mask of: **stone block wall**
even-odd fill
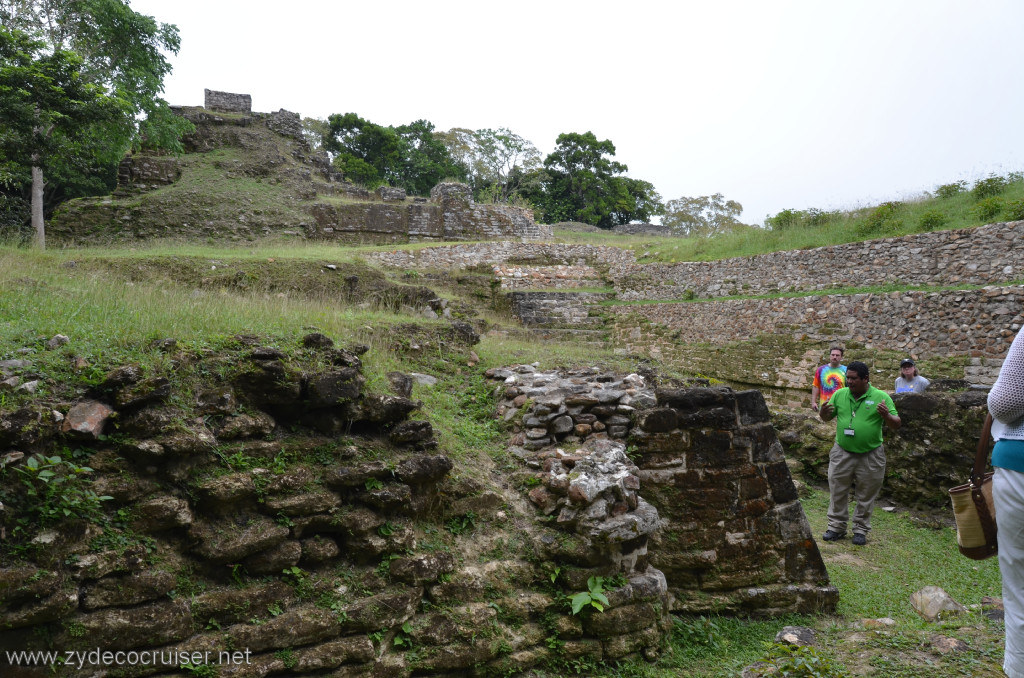
[[[615,344],[633,352],[649,353],[654,349],[667,356],[678,343],[711,344],[753,340],[761,335],[784,334],[794,338],[818,340],[824,345],[855,341],[869,349],[893,349],[922,358],[959,355],[972,356],[971,384],[991,384],[1016,332],[1024,325],[1024,287],[1016,286],[934,292],[920,291],[771,299],[751,299],[613,306],[606,309],[614,318]],[[645,329],[645,322],[670,331],[670,335]]]
[[[720,343],[747,340],[784,329],[793,334],[821,340],[826,343],[851,339],[869,348],[896,349],[922,357],[945,355],[970,355],[981,358],[1004,357],[1014,336],[1024,323],[1024,286],[936,292],[918,291],[776,299],[745,299],[695,303],[670,303],[611,307],[610,311],[623,320],[632,315],[673,329],[679,341],[693,343]],[[622,329],[627,340],[629,323],[627,319]]]
[[[118,165],[118,189],[123,192],[145,191],[174,183],[181,176],[181,169],[176,157],[160,157],[140,155],[126,155]]]
[[[604,460],[605,473],[618,479],[619,488],[608,496],[612,516],[629,516],[646,505],[658,511],[659,529],[649,534],[638,527],[645,522],[637,517],[636,538],[615,551],[616,556],[631,554],[630,567],[637,563],[664,577],[672,610],[690,613],[725,612],[760,616],[833,611],[838,597],[812,535],[761,394],[755,390],[738,392],[727,388],[651,389],[640,375],[621,377],[595,369],[545,373],[527,365],[488,371],[488,377],[501,381],[499,415],[516,427],[511,449],[542,482],[528,493],[538,512],[555,518],[555,524],[579,526],[581,498],[596,495],[583,480],[593,450],[610,451],[615,445],[630,444],[630,461],[617,466]],[[559,445],[580,445],[574,453],[564,452]],[[572,551],[557,555],[562,559],[573,559]],[[614,522],[606,527],[616,533]]]
[[[574,326],[572,327],[603,326],[604,319],[590,313],[595,303],[609,299],[612,294],[565,292],[512,292],[508,295],[513,313],[526,326],[557,327]]]
[[[1024,220],[994,224],[968,229],[934,232],[803,250],[786,251],[708,262],[686,262],[671,264],[625,265],[611,271],[620,300],[699,298],[738,295],[753,295],[801,290],[824,290],[834,287],[862,287],[901,282],[911,285],[985,285],[1016,280],[1024,276],[1024,249],[1017,245],[1024,237]]]
[[[636,262],[634,251],[605,246],[547,243],[521,243],[502,241],[423,248],[419,250],[369,253],[368,257],[385,266],[402,269],[427,269],[460,270],[482,265],[530,264],[545,265],[564,265],[602,267]]]
[[[238,337],[236,345],[201,355],[179,350],[169,338],[149,348],[170,353],[171,375],[148,374],[131,364],[110,371],[95,392],[71,405],[39,402],[11,412],[0,408],[0,455],[7,473],[26,466],[29,457],[66,444],[82,448],[93,470],[85,487],[112,498],[103,506],[107,520],[70,520],[43,526],[23,521],[35,506],[19,484],[5,492],[0,524],[9,536],[16,524],[33,533],[15,535],[21,556],[0,550],[0,674],[31,677],[83,675],[78,666],[10,667],[4,650],[121,651],[144,657],[127,670],[86,660],[89,674],[145,676],[173,674],[193,652],[223,675],[508,675],[549,668],[580,657],[593,661],[658,656],[671,629],[665,578],[648,560],[646,542],[658,526],[657,511],[637,495],[636,471],[621,442],[594,439],[590,455],[561,459],[551,479],[565,480],[571,466],[577,473],[563,494],[564,520],[552,526],[526,503],[505,495],[509,485],[453,476],[454,463],[434,439],[429,421],[408,419],[419,403],[400,395],[367,392],[358,349],[337,349],[325,335],[310,334],[296,347],[262,346],[256,337]],[[592,576],[607,577],[607,608],[569,614],[563,597],[585,590]],[[30,359],[0,368],[32,371]]]
[[[657,390],[657,407],[637,414],[628,442],[635,447],[644,495],[659,510],[663,527],[650,543],[651,563],[665,573],[675,610],[697,613],[709,610],[762,616],[795,612],[809,613],[833,611],[839,594],[831,584],[798,497],[764,400],[758,390],[735,392],[727,388],[697,388]]]
[[[404,242],[428,240],[482,240],[500,238],[516,238],[522,240],[536,240],[550,235],[550,228],[534,223],[530,211],[499,205],[479,204],[472,202],[468,187],[461,184],[445,183],[434,188],[430,202],[406,201],[404,191],[390,188],[379,194],[385,203],[318,203],[312,207],[316,223],[309,237],[325,239],[355,239],[371,242]]]
[[[238,94],[204,89],[204,107],[209,110],[224,112],[249,113],[252,111],[251,100],[251,95],[247,94]]]
[[[598,271],[592,266],[580,265],[527,266],[498,264],[494,266],[494,275],[500,282],[500,288],[504,290],[518,290],[534,288],[561,289],[573,289],[585,287],[602,287],[604,283]]]

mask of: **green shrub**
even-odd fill
[[[936,188],[935,193],[936,196],[941,199],[946,199],[954,197],[966,191],[966,181],[958,181],[953,183],[941,185]]]
[[[45,527],[69,518],[94,520],[100,517],[102,502],[112,500],[110,496],[98,496],[91,488],[86,476],[94,471],[90,468],[77,465],[58,456],[49,456],[34,454],[22,465],[15,467],[16,475],[26,496],[25,511],[29,517],[35,517],[37,527]]]
[[[1002,199],[995,197],[988,197],[977,203],[971,211],[979,219],[984,222],[988,222],[996,218],[1002,212],[1004,205]]]
[[[1006,205],[1005,216],[1007,220],[1015,221],[1018,220],[1024,220],[1024,199],[1010,202]]]
[[[860,230],[863,234],[892,233],[899,231],[903,226],[902,214],[904,210],[904,203],[896,201],[882,203],[872,210],[865,220]]]
[[[609,601],[605,594],[604,577],[590,577],[587,582],[588,590],[583,592],[577,593],[570,598],[570,602],[573,615],[577,615],[585,608],[591,607],[602,613],[605,606],[609,605]]]
[[[1007,186],[1007,180],[1003,177],[995,175],[990,175],[989,177],[977,181],[971,191],[972,196],[977,200],[981,200],[994,197],[1003,192]]]
[[[785,209],[777,214],[766,218],[765,222],[767,227],[774,231],[787,230],[803,224],[805,213],[799,210]]]
[[[703,651],[717,651],[724,645],[724,636],[718,625],[711,619],[701,616],[694,619],[684,620],[673,618],[673,638],[691,653],[699,653]]]
[[[920,230],[925,231],[929,231],[939,229],[947,223],[948,219],[945,214],[936,210],[929,210],[921,215],[919,221]]]
[[[846,678],[848,675],[843,668],[811,646],[793,646],[781,644],[773,644],[762,660],[769,664],[775,670],[769,675],[792,678]]]

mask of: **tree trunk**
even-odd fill
[[[44,181],[42,168],[34,165],[31,169],[32,184],[31,187],[31,220],[34,232],[33,245],[41,249],[45,249],[45,231],[43,205],[43,199]]]

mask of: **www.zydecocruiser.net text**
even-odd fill
[[[179,668],[183,666],[250,664],[251,650],[223,651],[149,650],[112,651],[95,648],[90,650],[12,651],[4,652],[9,667],[50,666],[67,666],[79,669],[99,667],[124,666],[160,666]]]

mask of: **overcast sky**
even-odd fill
[[[203,88],[251,94],[254,111],[290,110],[311,118],[352,111],[378,124],[397,125],[424,118],[440,129],[506,127],[533,142],[546,156],[560,132],[591,132],[613,142],[630,176],[652,182],[664,200],[719,192],[744,205],[743,220],[755,224],[785,208],[842,209],[915,196],[943,183],[1024,169],[1024,3],[1019,0],[697,1],[690,0],[459,2],[449,0],[369,2],[302,0],[269,4],[222,0],[130,0],[133,9],[179,27],[182,43],[164,90],[170,104],[203,105]]]

